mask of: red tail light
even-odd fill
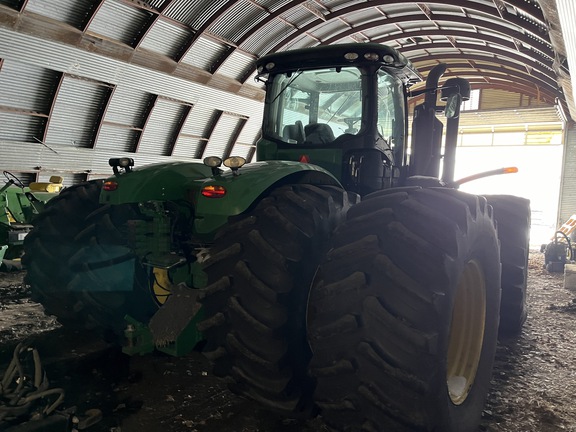
[[[210,198],[219,198],[223,197],[226,193],[226,189],[222,186],[216,185],[209,185],[202,188],[201,193],[204,196]]]
[[[103,185],[103,190],[108,191],[114,191],[118,189],[118,183],[113,181],[105,181]]]

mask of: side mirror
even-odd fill
[[[450,119],[454,119],[459,117],[462,100],[462,95],[459,93],[455,93],[450,95],[447,99],[445,109],[445,114],[446,118]]]

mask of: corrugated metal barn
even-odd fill
[[[523,356],[545,333],[530,327],[528,277],[536,247],[541,245],[545,272],[558,272],[575,261],[576,217],[576,77],[576,0],[0,0],[0,167],[7,182],[0,182],[0,267],[21,274],[21,296],[35,308],[25,316],[12,303],[13,286],[0,285],[0,362],[9,361],[7,373],[0,378],[0,429],[15,432],[66,430],[120,431],[110,425],[120,417],[134,430],[217,431],[206,420],[190,421],[174,413],[196,397],[216,403],[212,384],[227,387],[259,409],[251,414],[267,430],[354,432],[476,432],[489,417],[490,390],[502,340],[521,340]],[[174,412],[164,413],[162,402],[135,404],[133,413],[116,413],[129,408],[136,387],[99,391],[91,379],[87,391],[98,397],[133,391],[113,409],[88,409],[80,394],[71,396],[84,413],[71,406],[61,411],[65,390],[50,387],[36,349],[3,337],[5,325],[29,317],[29,335],[56,354],[52,364],[67,364],[79,346],[88,346],[78,362],[116,356],[108,370],[116,373],[116,361],[132,365],[150,353],[146,367],[177,376],[160,391]],[[189,392],[182,374],[198,377],[198,393]],[[155,398],[157,387],[142,384],[143,392]],[[77,340],[92,330],[100,342]],[[571,369],[551,355],[565,374]],[[226,427],[237,427],[230,413]],[[545,422],[553,408],[539,415]]]

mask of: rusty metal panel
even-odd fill
[[[181,52],[192,32],[177,26],[167,21],[159,19],[152,27],[143,40],[140,46],[147,49],[163,54],[169,57],[174,58]]]

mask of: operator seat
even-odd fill
[[[333,142],[335,138],[333,132],[331,128],[328,124],[320,123],[315,123],[313,124],[309,124],[304,127],[306,138],[306,143],[313,144],[325,144]]]
[[[305,139],[304,127],[303,126],[302,121],[298,120],[292,125],[288,125],[284,126],[282,135],[284,139],[289,140],[293,140],[298,144],[302,144]]]

